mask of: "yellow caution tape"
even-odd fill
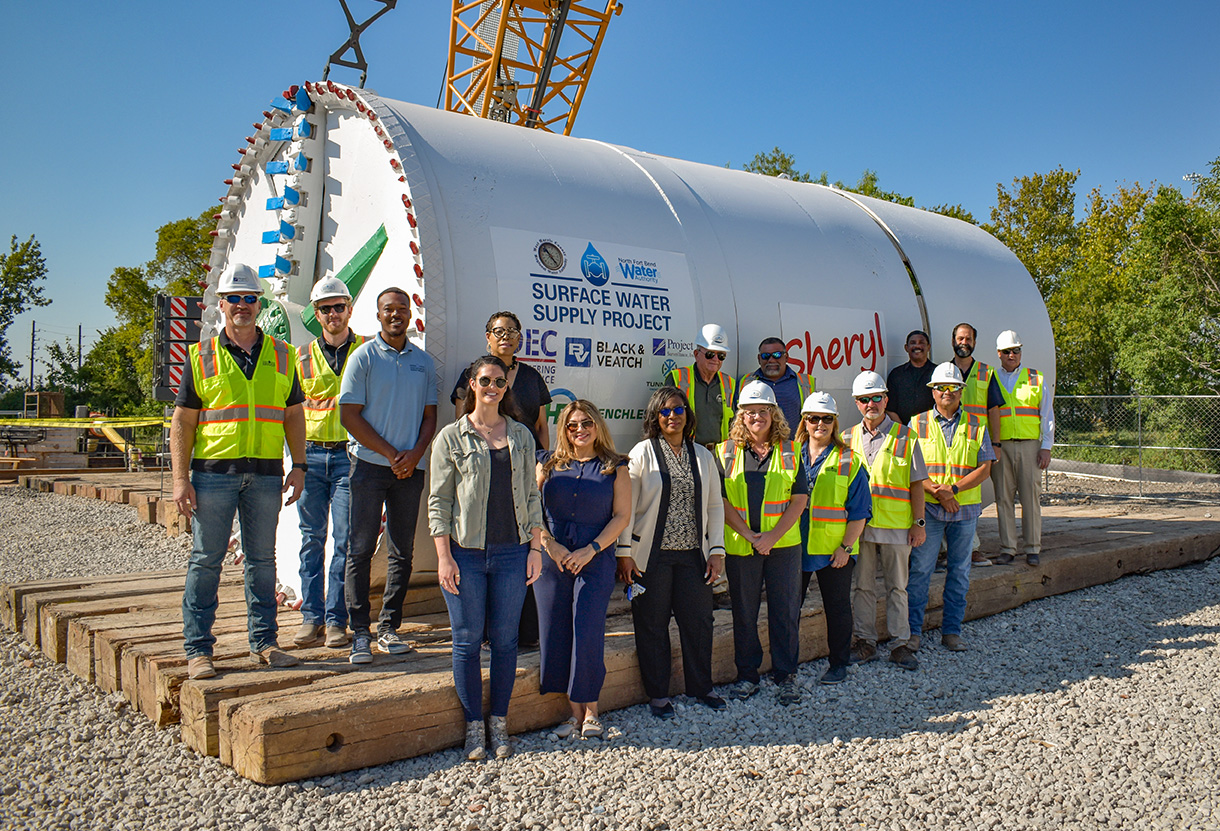
[[[64,427],[84,429],[105,427],[124,428],[148,426],[170,426],[170,421],[162,417],[109,417],[105,418],[71,418],[49,419],[30,418],[14,419],[0,419],[0,426],[35,427]]]

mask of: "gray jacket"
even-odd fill
[[[491,462],[488,444],[464,416],[440,430],[431,445],[430,475],[431,489],[428,499],[428,522],[431,536],[451,536],[462,548],[485,549],[488,495],[490,484]],[[532,529],[544,527],[540,495],[535,478],[535,443],[529,429],[513,419],[507,419],[507,433],[512,470],[512,493],[520,543],[530,542]]]

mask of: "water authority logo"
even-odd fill
[[[592,285],[599,287],[605,284],[609,280],[610,272],[608,264],[590,242],[581,259],[581,272]]]

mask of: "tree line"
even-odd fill
[[[980,222],[958,203],[920,206],[984,228],[1011,249],[1031,273],[1046,303],[1058,349],[1057,390],[1060,395],[1220,394],[1220,156],[1194,179],[1193,195],[1166,184],[1122,184],[1109,194],[1095,187],[1079,205],[1075,186],[1081,172],[1062,168],[1015,178],[1010,184],[998,183],[988,222]],[[69,409],[78,403],[122,415],[155,412],[162,406],[152,398],[154,294],[194,295],[211,248],[214,208],[158,228],[154,258],[139,266],[115,268],[108,280],[104,302],[115,313],[115,325],[101,331],[78,369],[75,343],[49,343],[40,387],[64,392]],[[8,326],[18,314],[50,302],[43,294],[47,269],[35,236],[21,242],[13,235],[8,254],[0,253],[0,409],[18,409],[23,391],[7,338]],[[815,177],[796,168],[794,157],[777,148],[757,154],[742,169],[764,175],[783,175],[795,181],[831,184],[826,171]],[[875,171],[865,170],[853,186],[836,180],[835,187],[915,208],[915,198],[881,188]]]

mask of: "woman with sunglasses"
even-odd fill
[[[549,429],[546,407],[553,399],[541,374],[530,364],[517,360],[515,356],[521,345],[522,329],[519,318],[511,311],[497,311],[485,323],[487,354],[499,358],[508,368],[507,380],[518,414],[513,416],[527,427],[533,436],[538,450],[546,450],[550,447]],[[531,586],[527,591],[522,610],[518,633],[520,647],[531,648],[539,644],[539,621],[534,590]],[[459,419],[469,411],[471,406],[466,394],[469,387],[469,371],[464,369],[451,395],[451,401],[455,406],[455,418]]]
[[[802,518],[801,536],[807,541],[803,562],[802,599],[816,572],[823,602],[829,653],[829,667],[819,681],[825,685],[845,681],[849,663],[853,622],[850,597],[857,542],[872,514],[872,502],[867,471],[862,457],[845,444],[840,434],[835,399],[826,392],[813,392],[804,402],[796,439],[801,445],[801,464],[811,485],[809,509]]]
[[[618,540],[618,576],[626,585],[631,603],[639,667],[652,715],[665,721],[676,714],[670,698],[671,658],[669,620],[676,619],[682,651],[686,694],[714,710],[725,709],[725,701],[713,693],[711,668],[713,623],[712,585],[722,572],[724,563],[724,527],[720,480],[712,453],[694,441],[695,420],[685,395],[676,387],[666,386],[653,393],[646,408],[641,441],[628,454],[633,501],[630,522]]]
[[[799,461],[800,446],[789,440],[790,430],[771,387],[760,381],[749,382],[742,391],[728,440],[719,446],[717,460],[724,472],[723,495],[726,526],[727,574],[732,605],[734,645],[737,681],[730,689],[730,695],[743,701],[758,692],[763,653],[758,631],[758,617],[763,587],[766,586],[772,677],[778,688],[780,704],[789,705],[801,700],[795,677],[799,663],[799,635],[801,571],[801,538],[798,523],[808,501],[809,490],[804,470]]]
[[[443,428],[434,440],[430,467],[431,489],[428,502],[429,527],[438,554],[438,576],[451,621],[455,686],[466,717],[466,754],[471,761],[486,757],[480,655],[485,628],[490,638],[490,742],[497,758],[507,757],[513,751],[507,735],[506,717],[516,672],[519,618],[527,586],[537,579],[541,570],[543,518],[535,474],[534,442],[527,428],[509,416],[515,409],[507,382],[507,368],[497,357],[485,356],[471,364],[468,397],[474,402],[469,413]]]
[[[631,505],[631,482],[624,456],[618,454],[603,418],[593,403],[577,399],[560,412],[555,452],[539,451],[536,473],[547,525],[542,534],[544,553],[542,573],[535,587],[538,604],[541,655],[540,689],[543,694],[558,692],[567,695],[573,716],[553,731],[561,739],[579,732],[583,738],[601,738],[604,732],[598,717],[598,700],[605,677],[604,645],[607,610],[616,575],[615,543],[629,521]]]

